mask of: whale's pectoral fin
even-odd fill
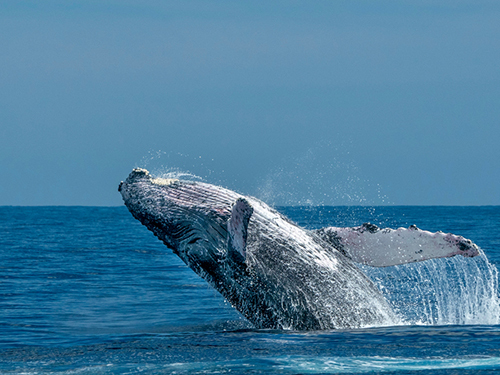
[[[457,255],[461,255],[465,257],[472,257],[480,255],[479,247],[471,241],[461,236],[439,232],[433,233],[422,230],[413,225],[408,228],[388,229],[382,229],[372,224],[366,223],[361,226],[350,228],[340,228],[334,227],[324,228],[314,231],[317,235],[355,262],[377,267],[384,267],[422,261],[435,258],[451,257]]]
[[[247,231],[250,218],[253,212],[253,209],[246,199],[239,198],[233,206],[231,216],[227,223],[228,235],[228,258],[237,263],[244,263],[246,258],[246,253]]]

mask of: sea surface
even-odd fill
[[[280,211],[302,226],[312,229],[328,226],[354,226],[367,222],[393,228],[415,224],[421,229],[459,234],[473,240],[486,255],[470,259],[458,257],[380,269],[361,267],[377,284],[402,320],[401,325],[388,327],[369,327],[361,329],[305,332],[255,329],[200,278],[132,216],[125,207],[0,207],[0,373],[5,374],[226,374],[326,374],[330,373],[467,374],[500,374],[500,330],[497,271],[500,261],[500,207],[277,207]]]

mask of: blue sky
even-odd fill
[[[276,204],[299,204],[500,205],[500,68],[500,3],[496,1],[152,1],[47,1],[8,1],[0,3],[0,149],[3,174],[0,184],[0,205],[121,205],[117,187],[133,167],[142,166],[158,173],[174,169],[195,174],[207,180]]]

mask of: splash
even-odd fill
[[[227,186],[231,184],[222,163],[224,161],[215,159],[210,155],[206,155],[183,153],[173,151],[151,150],[134,165],[134,168],[140,168],[147,169],[154,178],[185,180],[188,181],[200,181],[213,184],[220,186]]]
[[[351,147],[343,141],[338,144],[327,141],[323,141],[292,158],[283,159],[274,166],[259,185],[255,196],[273,206],[312,206],[333,205],[364,206],[386,204],[388,199],[381,191],[381,186],[361,177],[362,174],[347,150]]]
[[[158,170],[151,173],[154,177],[166,180],[177,180],[198,181],[203,181],[203,178],[192,173],[184,171],[177,169],[166,169],[162,170]]]
[[[364,266],[359,266],[376,284],[382,292],[404,324],[421,325],[494,325],[500,323],[500,308],[498,294],[498,269],[489,262],[483,252],[481,255],[472,259],[459,256],[451,258],[434,259],[422,262],[383,268]]]

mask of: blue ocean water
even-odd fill
[[[425,230],[451,232],[471,239],[482,248],[486,256],[469,259],[458,257],[380,269],[362,268],[379,286],[405,323],[399,326],[313,332],[256,330],[203,281],[122,207],[0,207],[0,372],[10,374],[88,374],[164,373],[169,374],[263,373],[297,374],[354,373],[381,372],[385,373],[488,374],[500,371],[500,332],[496,267],[500,264],[500,207],[280,207],[280,211],[302,226],[312,229],[327,226],[353,226],[370,221],[382,227],[417,226]]]

